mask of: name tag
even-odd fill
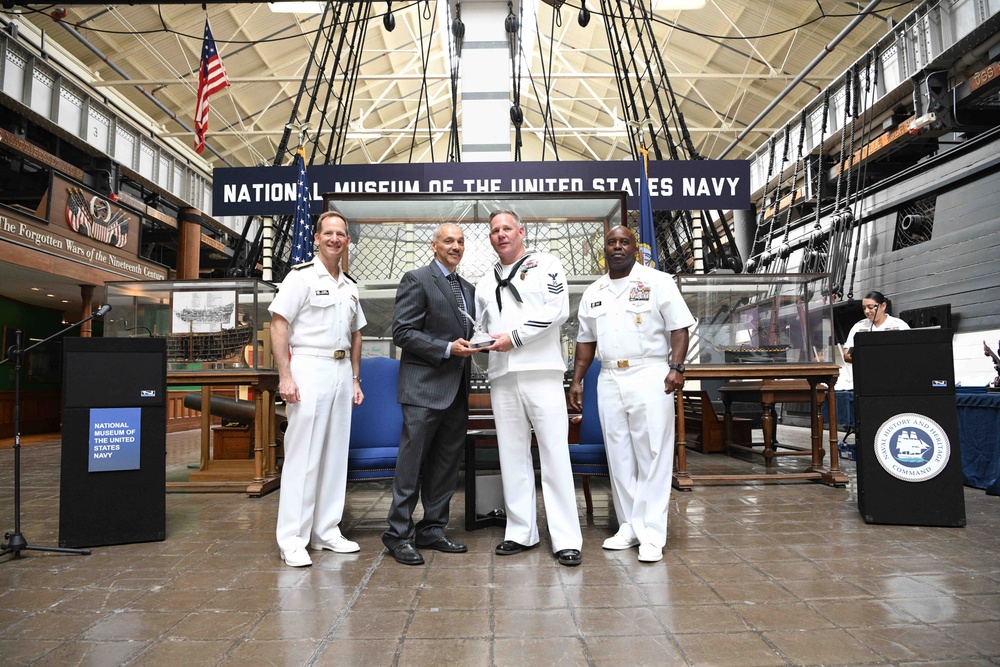
[[[329,290],[324,289],[322,290],[315,290],[315,295],[320,296],[325,296],[330,294]]]

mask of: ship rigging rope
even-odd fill
[[[521,70],[522,60],[520,56],[523,15],[523,2],[519,10],[521,16],[517,23],[517,34],[518,54],[511,53],[511,62],[513,94],[513,105],[510,111],[511,119],[515,129],[515,147],[514,162],[521,162],[523,112],[521,106]],[[512,2],[508,2],[508,17],[505,25],[509,27],[509,22],[513,17]],[[513,38],[509,34],[508,39]]]
[[[452,109],[451,107],[448,149],[448,162],[461,162],[461,151],[457,112],[458,106],[459,73],[460,57],[460,40],[464,38],[464,27],[461,23],[461,2],[455,5],[456,15],[454,21],[463,28],[463,32],[459,35],[449,31],[449,35],[446,39],[448,46],[448,58],[450,73],[450,90]],[[449,18],[451,5],[449,3]]]
[[[874,122],[874,113],[873,108],[878,96],[877,86],[878,66],[879,59],[876,51],[869,51],[865,67],[866,71],[865,82],[865,103],[862,107],[867,114],[867,118],[862,120],[862,138],[860,143],[862,147],[870,145]],[[857,208],[852,217],[853,224],[856,229],[856,236],[850,281],[847,299],[852,300],[855,279],[858,267],[858,260],[861,241],[861,208],[863,201],[862,195],[868,163],[868,159],[861,159],[859,167],[856,171],[857,177],[855,189],[855,204]]]
[[[829,291],[831,295],[842,296],[842,280],[838,282],[837,276],[841,273],[841,267],[845,265],[844,229],[848,222],[842,208],[842,187],[844,180],[843,166],[847,144],[847,134],[851,119],[851,106],[853,83],[853,69],[845,71],[844,98],[844,121],[841,127],[841,137],[838,162],[835,169],[837,178],[836,191],[831,222],[827,272],[830,276]]]
[[[799,188],[797,183],[799,166],[800,162],[804,162],[803,152],[805,140],[805,133],[807,118],[806,112],[803,108],[800,118],[798,142],[791,180],[791,195],[789,203],[786,209],[785,221],[784,250],[788,248],[791,223],[791,214]]]
[[[803,256],[803,272],[815,273],[820,271],[821,250],[822,228],[820,223],[823,198],[824,169],[825,161],[825,139],[826,135],[830,102],[830,87],[825,90],[821,112],[820,130],[817,143],[818,149],[814,181],[816,186],[813,231],[809,233],[805,252]],[[827,252],[829,252],[829,246],[827,242]]]
[[[641,116],[636,104],[636,99],[642,95],[641,87],[636,89],[640,77],[634,66],[634,56],[635,50],[630,33],[627,29],[627,20],[623,10],[627,3],[613,2],[609,0],[602,0],[601,5],[605,15],[611,19],[605,21],[606,31],[616,72],[620,75],[616,77],[626,122],[631,121],[638,123],[647,115],[645,109]],[[631,152],[634,159],[639,159],[642,146],[642,129],[629,125],[628,130]],[[657,159],[663,159],[655,136],[651,137],[651,146]],[[626,57],[631,59],[626,62]]]
[[[769,260],[773,260],[777,255],[777,250],[772,247],[775,237],[775,222],[779,215],[779,209],[781,201],[781,188],[784,172],[788,159],[788,147],[790,136],[790,127],[786,124],[784,128],[784,135],[782,141],[782,148],[781,163],[777,171],[775,190],[773,196],[773,206],[765,239],[764,247],[766,252],[769,248],[773,251],[764,256]],[[768,261],[768,267],[763,267],[766,273],[774,273],[777,268],[776,262]]]
[[[768,190],[773,172],[775,153],[774,135],[768,139],[769,152],[768,165],[757,223],[754,230],[754,238],[746,268],[749,270],[756,268],[758,253],[755,252],[760,242],[760,231],[763,226],[769,199],[768,196]]]
[[[558,160],[558,146],[554,131],[553,113],[551,103],[552,75],[555,40],[548,39],[548,52],[546,58],[539,58],[539,63],[541,68],[542,82],[545,98],[544,105],[538,97],[537,87],[535,93],[539,103],[539,107],[542,111],[543,125],[543,136],[551,142],[554,158]],[[550,28],[550,34],[554,34],[556,25],[562,23],[556,19],[562,15],[557,11],[552,13],[553,24]],[[543,50],[540,31],[536,31],[536,44],[540,54]],[[541,160],[545,160],[545,141],[543,141]]]
[[[424,19],[417,21],[419,29],[418,40],[420,49],[421,65],[421,80],[419,94],[416,109],[407,161],[412,164],[417,141],[417,136],[421,110],[426,113],[428,144],[431,162],[435,161],[434,154],[433,119],[431,113],[427,77],[427,73],[430,51],[429,41],[433,36],[438,14],[433,11],[429,17],[425,10],[420,16]],[[431,20],[429,38],[425,41],[424,30],[424,20]]]
[[[860,96],[860,78],[856,63],[848,70],[851,74],[849,81],[850,98],[844,106],[850,110],[850,117],[849,130],[845,127],[849,143],[847,154],[847,165],[845,169],[843,158],[838,168],[845,186],[844,200],[841,209],[841,225],[844,247],[843,261],[836,267],[835,284],[838,298],[843,297],[843,289],[851,247],[851,241],[855,231],[853,205],[858,195],[857,188],[851,188],[851,177],[854,166],[856,123],[860,108],[859,102]]]

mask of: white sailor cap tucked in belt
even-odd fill
[[[637,366],[658,363],[666,363],[664,359],[656,357],[641,357],[637,358],[610,360],[602,364],[602,368],[615,369],[624,369]]]
[[[339,349],[329,349],[309,347],[294,347],[291,354],[296,355],[322,357],[340,360],[347,358],[349,353],[345,350]]]

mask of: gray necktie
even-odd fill
[[[447,278],[460,310],[465,310],[465,302],[457,274],[453,272],[448,275]],[[463,322],[467,327],[468,323],[463,313]]]

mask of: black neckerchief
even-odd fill
[[[505,287],[509,288],[514,298],[519,303],[523,303],[519,293],[512,281],[514,276],[521,265],[528,258],[531,253],[525,253],[513,266],[506,279],[502,279],[500,271],[501,267],[499,263],[495,266],[495,277],[497,281],[497,286],[495,292],[499,311],[502,311],[502,305],[501,290]]]

